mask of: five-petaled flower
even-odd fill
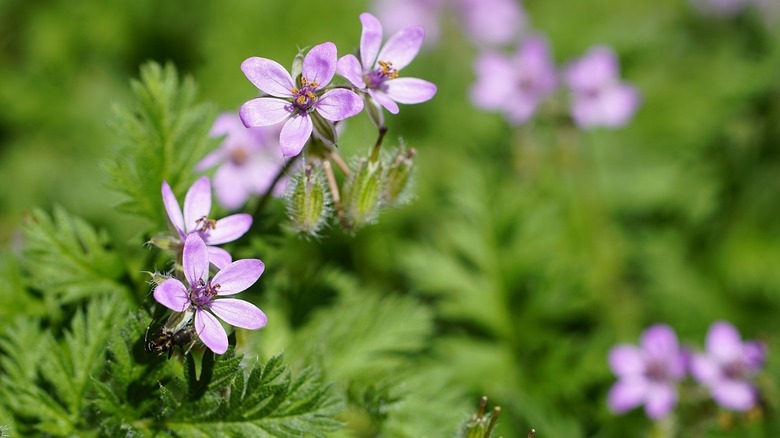
[[[195,181],[188,191],[185,197],[183,214],[177,199],[167,181],[163,181],[162,188],[162,198],[168,217],[176,232],[180,241],[184,241],[190,234],[197,234],[208,245],[207,249],[211,262],[220,269],[232,262],[232,257],[227,251],[209,245],[216,245],[233,241],[243,235],[252,225],[252,216],[244,213],[229,216],[219,220],[209,218],[211,207],[211,186],[209,178],[204,176]]]
[[[596,47],[591,49],[581,58],[570,64],[564,73],[565,80],[573,95],[573,100],[571,108],[573,119],[580,128],[588,128],[600,126],[610,128],[615,128],[623,126],[632,118],[640,103],[639,93],[634,87],[620,80],[618,59],[614,52],[606,47]]]
[[[676,383],[685,376],[685,357],[679,346],[675,332],[668,326],[659,324],[650,327],[643,332],[641,339],[641,347],[630,345],[618,345],[611,350],[609,356],[609,365],[619,379],[610,390],[608,397],[608,405],[613,412],[622,413],[644,404],[647,416],[652,419],[658,419],[669,413],[677,403],[677,394]]]
[[[369,13],[364,13],[359,16],[363,26],[360,43],[360,62],[354,55],[348,54],[338,60],[337,71],[357,88],[363,90],[377,102],[393,114],[397,114],[399,110],[397,103],[414,104],[430,100],[438,90],[434,84],[418,78],[399,78],[399,71],[407,66],[416,56],[424,38],[424,29],[420,26],[410,26],[392,35],[382,48],[383,29],[378,19]]]
[[[522,43],[513,57],[508,57],[498,52],[490,51],[483,53],[475,63],[477,81],[470,90],[471,100],[479,108],[503,112],[509,121],[515,124],[521,124],[527,121],[535,112],[539,104],[555,90],[557,83],[555,66],[549,52],[547,41],[542,36],[530,36]]]
[[[706,338],[706,354],[694,354],[691,363],[691,373],[699,382],[708,387],[714,400],[724,408],[740,411],[747,411],[757,403],[757,391],[749,381],[762,368],[766,355],[766,348],[763,343],[756,341],[742,342],[739,332],[730,323],[720,321],[712,324]]]
[[[154,290],[153,295],[157,302],[176,312],[183,312],[190,308],[195,311],[194,324],[196,332],[203,343],[216,354],[224,354],[228,347],[227,334],[215,315],[233,326],[253,330],[263,328],[267,322],[267,316],[254,305],[243,300],[224,297],[234,295],[245,290],[256,282],[263,272],[264,264],[259,259],[244,259],[233,262],[223,268],[212,277],[209,274],[209,253],[205,243],[197,233],[188,234],[184,243],[183,256],[183,271],[189,286],[185,286],[179,279],[171,278],[158,285]]]
[[[273,127],[246,128],[236,113],[223,113],[216,120],[210,131],[210,136],[215,137],[225,136],[219,148],[208,155],[197,165],[196,170],[201,171],[219,165],[212,180],[217,200],[227,209],[234,210],[242,206],[251,195],[260,195],[269,190],[277,174],[284,166],[284,159],[278,142],[279,130]],[[286,177],[273,187],[273,195],[282,196],[286,187]]]
[[[358,114],[363,108],[363,101],[351,90],[340,88],[324,90],[335,74],[337,61],[337,48],[332,42],[325,42],[312,48],[304,58],[299,83],[295,82],[288,71],[278,63],[269,59],[258,57],[251,57],[242,63],[241,68],[248,79],[259,89],[272,97],[258,97],[247,102],[241,107],[240,116],[246,127],[268,126],[285,122],[280,134],[280,143],[284,156],[294,156],[299,154],[312,134],[315,126],[311,118],[320,116],[330,122],[336,122]],[[320,133],[321,138],[328,140],[328,135]]]

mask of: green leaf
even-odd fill
[[[213,366],[204,360],[200,378],[204,380],[204,374],[219,378],[227,369],[234,370],[229,386],[224,385],[226,379],[217,379],[219,383],[208,385],[208,391],[200,394],[198,399],[192,401],[191,397],[203,383],[190,379],[188,383],[189,389],[184,396],[178,396],[175,391],[163,387],[163,396],[170,416],[163,422],[164,428],[182,437],[231,436],[281,437],[312,436],[321,437],[326,432],[337,430],[342,424],[334,418],[341,411],[341,402],[333,393],[329,385],[324,384],[317,373],[308,368],[296,378],[292,377],[283,364],[281,356],[275,356],[263,366],[253,366],[246,381],[240,369],[235,369],[241,357],[230,357],[230,352],[214,359],[213,370],[207,369]]]
[[[110,177],[109,186],[129,198],[119,205],[121,210],[144,217],[159,227],[164,227],[167,223],[160,192],[162,181],[166,179],[176,193],[183,193],[193,180],[192,171],[214,140],[209,140],[208,133],[213,120],[213,112],[210,106],[195,103],[196,87],[191,79],[180,80],[172,63],[162,67],[155,63],[148,63],[141,67],[141,81],[131,83],[137,100],[131,106],[117,108],[114,126],[119,142],[117,152],[120,159],[105,163],[104,168]]]
[[[10,389],[15,399],[14,411],[21,417],[34,420],[34,429],[47,434],[58,435],[71,435],[88,427],[88,417],[86,413],[87,400],[93,389],[92,376],[99,375],[105,363],[106,343],[117,314],[122,311],[123,306],[119,303],[102,300],[91,301],[85,312],[78,310],[73,318],[70,330],[66,332],[62,340],[58,340],[50,333],[43,335],[33,328],[34,322],[20,320],[20,326],[14,337],[0,338],[0,345],[7,355],[0,358],[4,370],[8,370],[11,379],[2,379],[2,387]]]
[[[55,207],[51,218],[42,210],[35,210],[24,224],[23,229],[25,240],[24,261],[34,287],[46,294],[52,294],[61,302],[70,302],[93,296],[117,296],[127,289],[118,282],[123,273],[121,260],[115,252],[106,248],[108,239],[105,233],[98,232],[81,219],[70,215],[61,207]]]

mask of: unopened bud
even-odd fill
[[[373,222],[376,218],[382,199],[382,190],[383,178],[382,165],[380,161],[373,162],[363,157],[359,163],[356,169],[347,182],[343,194],[343,202],[347,218],[353,226],[358,227]]]
[[[300,78],[302,74],[302,69],[304,56],[302,52],[299,52],[294,58],[291,70],[292,77],[296,83],[299,88],[300,86]]]
[[[381,128],[385,126],[384,123],[384,114],[382,108],[378,102],[372,97],[368,93],[363,94],[364,98],[364,107],[370,119],[377,128]]]
[[[169,236],[171,235],[162,234],[158,234],[151,239],[148,243],[155,246],[160,249],[165,250],[178,251],[181,247],[182,243],[180,239]]]
[[[326,144],[330,146],[335,144],[337,140],[337,131],[335,126],[332,121],[327,120],[317,112],[315,111],[308,113],[313,125],[313,130],[317,137],[323,141]]]
[[[288,196],[288,213],[294,229],[299,232],[312,235],[317,233],[325,223],[329,210],[329,200],[320,173],[309,165],[296,178],[291,185],[293,187]]]
[[[409,198],[407,194],[410,184],[413,166],[413,161],[417,151],[413,148],[402,148],[392,159],[388,167],[385,179],[385,186],[383,196],[383,201],[390,205],[395,205],[407,202]]]
[[[172,277],[168,274],[164,274],[159,272],[153,272],[145,271],[151,278],[148,284],[159,285]]]
[[[484,395],[480,400],[480,402],[477,413],[474,414],[465,425],[463,436],[466,438],[490,438],[497,419],[502,408],[496,406],[491,413],[487,414],[485,412],[488,400]]]

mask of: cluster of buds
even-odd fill
[[[485,411],[488,401],[487,396],[482,396],[479,405],[478,410],[467,422],[464,427],[463,434],[463,438],[490,438],[492,432],[502,408],[496,406],[491,412],[486,414]]]

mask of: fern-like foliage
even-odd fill
[[[92,376],[100,374],[104,366],[106,343],[116,316],[123,308],[122,303],[105,300],[92,300],[85,311],[77,310],[69,329],[61,340],[55,338],[50,332],[43,334],[35,328],[35,322],[19,319],[21,337],[9,336],[0,341],[3,352],[0,363],[10,378],[1,380],[3,390],[14,394],[14,400],[10,407],[18,418],[24,419],[29,428],[40,433],[58,436],[75,435],[89,426],[91,417],[87,402],[92,392]]]
[[[117,108],[114,127],[118,137],[123,140],[118,146],[118,159],[107,163],[104,167],[110,178],[109,186],[128,197],[120,206],[121,210],[146,218],[156,225],[163,226],[166,222],[160,191],[162,181],[167,180],[175,192],[181,193],[191,181],[191,171],[195,165],[205,154],[210,143],[208,132],[213,120],[213,111],[209,105],[195,103],[196,89],[194,82],[190,79],[180,80],[175,68],[170,64],[163,67],[154,62],[142,66],[140,73],[141,79],[131,85],[136,97],[135,105]]]
[[[80,218],[69,215],[62,207],[55,207],[51,218],[42,210],[35,210],[24,224],[23,230],[26,245],[24,251],[24,262],[33,286],[44,294],[53,296],[61,303],[70,302],[93,296],[116,296],[127,289],[118,282],[123,273],[122,264],[118,254],[106,247],[108,240],[106,234],[97,231]]]
[[[310,369],[293,378],[282,361],[281,355],[271,358],[265,365],[253,367],[245,378],[240,366],[242,357],[232,357],[229,353],[216,358],[210,353],[205,354],[199,378],[195,379],[193,359],[188,360],[188,370],[185,374],[186,382],[161,387],[164,405],[162,427],[177,436],[188,437],[232,436],[274,437],[325,436],[325,432],[337,430],[342,424],[334,418],[341,410],[341,402],[329,386],[322,382],[318,373]]]

